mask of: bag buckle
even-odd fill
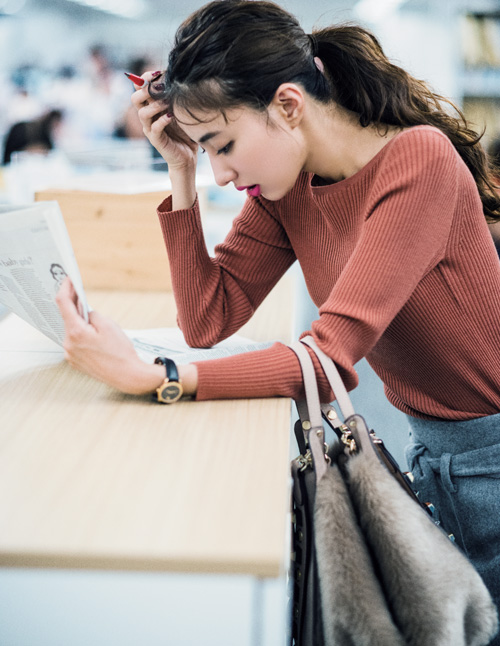
[[[357,453],[357,445],[355,440],[350,429],[343,423],[339,428],[342,434],[340,439],[342,443],[346,446],[350,454]]]
[[[300,454],[296,459],[299,469],[302,472],[306,470],[310,467],[312,467],[312,454],[310,449],[308,449],[304,455]]]

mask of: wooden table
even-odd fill
[[[282,576],[288,550],[290,400],[284,398],[207,402],[182,402],[172,407],[153,405],[149,399],[124,395],[71,369],[63,360],[61,349],[11,314],[0,323],[0,566],[112,569],[183,572],[237,573],[261,577]],[[172,294],[98,291],[88,293],[89,303],[97,310],[110,315],[124,327],[134,329],[175,325],[175,309]],[[278,339],[289,342],[292,317],[291,284],[286,276],[241,333],[257,340]]]

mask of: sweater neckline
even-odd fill
[[[313,194],[320,195],[328,194],[342,190],[354,184],[361,182],[366,175],[370,173],[372,169],[380,163],[393,143],[401,137],[416,129],[429,128],[433,128],[427,125],[420,125],[407,128],[403,130],[391,139],[358,171],[349,177],[330,184],[322,185],[316,185],[313,183],[317,175],[310,173],[309,184]]]

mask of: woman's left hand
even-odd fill
[[[66,277],[56,297],[56,301],[65,324],[66,335],[64,343],[65,357],[71,366],[126,393],[133,394],[143,394],[154,391],[162,382],[165,377],[163,366],[146,364],[138,356],[130,340],[117,324],[95,311],[89,313],[89,324],[78,313],[78,297],[70,279]]]

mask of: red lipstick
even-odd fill
[[[146,83],[145,79],[139,76],[132,73],[124,72],[125,76],[130,80],[136,85],[142,88]]]
[[[260,184],[255,184],[257,185],[245,186],[238,186],[236,187],[238,191],[248,190],[247,191],[247,193],[252,196],[257,197],[261,194]]]

